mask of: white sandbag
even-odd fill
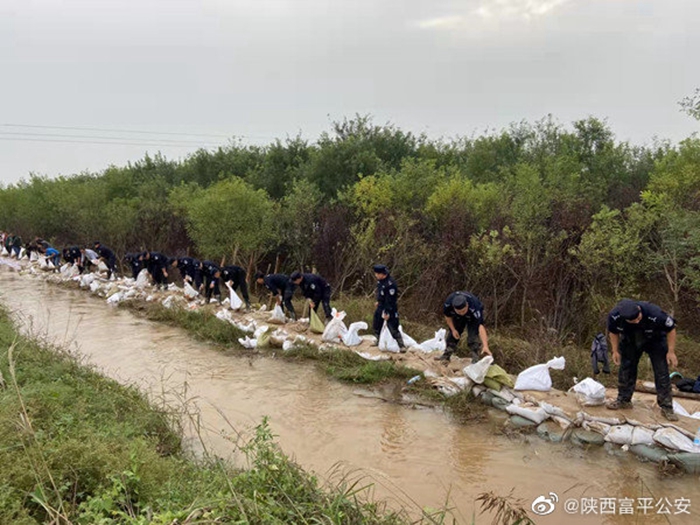
[[[122,295],[120,292],[116,292],[108,297],[107,302],[107,303],[111,305],[115,305],[119,303],[122,299]]]
[[[654,431],[645,427],[641,426],[636,426],[633,431],[631,445],[653,445],[654,441],[653,439]]]
[[[389,329],[386,321],[385,321],[381,330],[379,340],[378,346],[380,351],[391,352],[396,353],[400,352],[400,348],[397,341],[393,337]]]
[[[105,273],[109,272],[109,269],[103,260],[98,260],[97,264],[98,272],[102,272]]]
[[[89,287],[91,284],[95,279],[95,278],[94,274],[86,274],[81,277],[80,282],[80,287],[85,288]]]
[[[608,432],[605,437],[605,441],[621,445],[628,445],[632,444],[633,432],[635,427],[631,425],[625,424],[621,425],[612,426]]]
[[[54,270],[56,267],[52,261],[53,260],[47,259],[47,268],[50,270]]]
[[[168,296],[163,300],[161,304],[166,308],[168,308],[168,309],[173,307],[174,296]]]
[[[442,328],[436,332],[434,338],[428,340],[421,343],[418,347],[422,352],[426,353],[430,353],[436,351],[445,351],[446,347],[446,329]]]
[[[489,368],[493,362],[493,358],[491,355],[487,355],[478,362],[468,365],[463,370],[463,374],[477,384],[482,384],[485,378]]]
[[[69,263],[66,263],[62,265],[59,270],[59,273],[63,275],[67,274],[71,266]]]
[[[346,333],[342,339],[343,343],[348,346],[357,346],[361,344],[362,340],[359,334],[359,330],[367,330],[368,328],[367,323],[361,321],[350,324]]]
[[[347,328],[343,321],[346,315],[345,311],[339,312],[334,307],[332,310],[332,318],[326,326],[322,335],[322,340],[324,341],[340,343],[347,332]]]
[[[0,251],[0,254],[3,256],[8,256],[9,254],[9,253],[3,244]],[[34,252],[31,253],[34,254]],[[36,260],[35,258],[34,260]]]
[[[293,342],[289,340],[285,340],[283,343],[282,347],[283,351],[288,351],[294,348],[294,342]]]
[[[374,355],[368,352],[363,352],[355,351],[355,353],[361,357],[366,360],[373,361],[378,361],[389,360],[390,358],[389,356],[385,355]]]
[[[245,348],[249,349],[253,349],[256,348],[257,344],[257,340],[255,339],[251,339],[251,338],[247,336],[244,338],[239,338],[238,340],[241,345]]]
[[[191,286],[189,282],[185,282],[184,285],[184,294],[187,299],[192,299],[196,298],[199,294],[197,290],[196,290]]]
[[[462,390],[468,392],[473,387],[474,383],[470,378],[466,377],[452,377],[448,379],[456,385]]]
[[[96,281],[92,281],[89,286],[92,293],[96,293],[100,288],[101,287],[100,283]]]
[[[605,386],[591,378],[588,377],[573,386],[571,390],[576,393],[577,400],[584,406],[598,406],[604,404],[606,391]]]
[[[268,322],[279,324],[284,324],[286,320],[284,312],[280,305],[276,304],[268,320]]]
[[[518,390],[551,391],[552,383],[549,372],[549,368],[559,370],[563,370],[565,366],[565,359],[563,356],[551,359],[548,363],[533,366],[523,371],[517,376],[514,389]]]
[[[144,288],[145,286],[149,284],[150,278],[149,273],[147,269],[142,269],[137,276],[136,283],[136,287],[140,288]]]
[[[510,414],[514,415],[518,415],[536,423],[539,424],[549,418],[549,414],[541,407],[533,407],[529,408],[515,405],[514,403],[506,407],[506,411]]]
[[[46,259],[42,257],[39,261],[39,268],[43,270],[47,270],[48,268],[48,263]]]
[[[692,416],[688,413],[686,409],[675,399],[673,399],[673,408],[675,413],[680,416],[690,417],[694,417],[694,415]]]
[[[653,436],[655,442],[667,448],[674,450],[679,450],[687,452],[697,452],[692,440],[674,428],[670,427],[665,427],[656,431]]]
[[[218,311],[215,315],[217,318],[223,321],[229,322],[233,322],[233,320],[229,311],[225,309],[222,309]]]
[[[26,250],[23,246],[20,250],[19,254],[17,258],[19,261],[19,259],[23,259],[26,255]]]
[[[237,294],[229,284],[227,281],[226,286],[229,291],[229,305],[232,310],[239,310],[243,306],[243,302]]]
[[[399,325],[399,330],[402,336],[403,341],[406,348],[418,348],[419,346],[416,340],[415,340],[404,332],[402,327],[403,326]]]

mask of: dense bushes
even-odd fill
[[[124,167],[110,167],[102,173],[50,179],[39,177],[0,190],[0,227],[28,237],[40,234],[57,244],[86,243],[98,238],[116,250],[157,249],[174,255],[184,252],[264,270],[314,268],[329,278],[337,290],[370,295],[373,285],[368,267],[379,260],[390,266],[401,287],[404,317],[427,321],[438,314],[441,301],[452,289],[470,289],[483,298],[490,325],[517,327],[521,331],[556,333],[561,340],[584,340],[601,327],[602,314],[622,295],[645,297],[676,313],[684,330],[693,324],[700,288],[700,139],[691,138],[676,146],[636,147],[617,141],[605,123],[592,118],[574,123],[570,130],[549,119],[533,124],[522,123],[496,133],[448,142],[428,140],[388,125],[376,126],[366,116],[338,123],[311,145],[298,137],[264,147],[236,144],[214,151],[200,151],[179,163],[151,156]]]

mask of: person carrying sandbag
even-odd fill
[[[94,250],[102,261],[104,262],[108,269],[108,280],[116,271],[116,256],[112,250],[102,245],[100,241],[94,241],[93,246]]]
[[[309,300],[311,309],[317,313],[319,304],[322,304],[326,319],[329,321],[332,319],[332,309],[330,305],[331,292],[331,288],[328,282],[323,278],[316,274],[295,272],[290,275],[290,279],[292,283],[300,288],[303,296]]]
[[[261,272],[255,273],[255,281],[260,285],[264,285],[276,299],[277,304],[281,306],[284,311],[285,307],[289,315],[292,319],[296,320],[296,313],[291,300],[294,292],[294,285],[290,280],[288,276],[284,274],[270,274],[266,275]]]
[[[246,270],[239,266],[233,265],[229,265],[222,268],[221,277],[223,282],[228,284],[234,292],[240,289],[247,310],[250,310],[250,301],[248,291],[248,286],[246,276]]]
[[[443,313],[449,329],[446,341],[446,349],[442,356],[436,357],[436,360],[448,362],[456,350],[465,328],[467,329],[467,344],[471,352],[471,357],[473,362],[479,361],[480,355],[492,355],[489,348],[487,331],[483,323],[483,306],[479,299],[469,292],[455,291],[447,297],[443,305]]]
[[[389,269],[384,265],[378,264],[373,266],[373,270],[377,281],[376,302],[375,304],[376,308],[373,321],[373,328],[377,341],[375,346],[379,346],[379,342],[381,331],[385,322],[391,335],[397,342],[401,353],[406,353],[406,348],[399,327],[399,316],[397,303],[398,295],[398,288],[396,282],[389,274]]]

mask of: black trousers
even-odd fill
[[[292,303],[292,299],[294,292],[294,286],[287,286],[282,293],[282,309],[284,310],[286,309],[291,318],[296,320],[297,316],[294,307]]]
[[[111,278],[112,274],[117,272],[116,271],[116,259],[117,258],[113,257],[108,259],[107,260],[106,258],[105,263],[108,268],[108,279]]]
[[[329,284],[323,291],[322,295],[318,295],[309,299],[314,302],[314,311],[317,312],[320,304],[322,305],[326,318],[330,320],[332,317],[332,310],[330,304],[331,292],[331,288]]]
[[[243,279],[239,282],[233,281],[231,287],[234,291],[240,290],[242,296],[246,304],[250,305],[247,281]]]
[[[649,356],[654,374],[654,378],[657,394],[657,404],[663,408],[673,408],[671,388],[667,359],[668,348],[666,336],[648,339],[641,333],[632,338],[621,335],[619,348],[621,356],[621,362],[618,377],[618,400],[626,402],[631,401],[636,385],[639,360],[645,351]]]
[[[167,287],[167,277],[163,273],[163,267],[158,267],[153,270],[152,276],[157,287],[164,286],[162,287]]]
[[[212,294],[219,298],[220,298],[221,294],[219,286],[219,278],[213,277],[206,275],[204,284],[205,286],[205,298],[210,301]],[[213,283],[213,287],[211,286]]]
[[[466,327],[467,330],[467,345],[472,355],[472,358],[478,359],[481,348],[481,341],[479,337],[479,323],[474,321],[470,323],[467,317],[460,316],[456,316],[452,318],[455,329],[460,335],[460,339],[455,339],[448,327],[448,333],[446,339],[446,354],[451,355],[457,351],[458,344]]]
[[[393,338],[396,340],[400,347],[404,347],[403,339],[400,331],[399,330],[399,315],[397,311],[389,315],[389,319],[386,320],[387,326]],[[379,306],[375,311],[373,321],[373,329],[376,337],[379,339],[382,328],[385,321],[383,318],[384,310]]]

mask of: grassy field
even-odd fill
[[[162,524],[245,523],[265,524],[288,523],[387,524],[415,523],[415,519],[368,500],[366,487],[345,478],[333,486],[323,485],[293,462],[278,448],[265,420],[256,428],[253,438],[239,450],[249,466],[240,470],[213,457],[194,458],[181,449],[180,413],[152,406],[140,392],[103,377],[64,352],[18,336],[5,311],[0,312],[0,466],[0,524]],[[424,512],[420,523],[452,523],[445,511]]]

